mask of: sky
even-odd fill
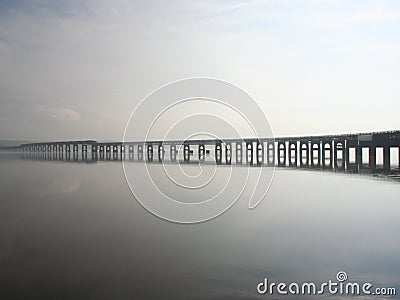
[[[17,1],[0,1],[0,139],[31,140],[93,139],[102,140],[122,140],[123,132],[131,112],[144,97],[157,88],[169,82],[192,77],[211,77],[228,81],[247,91],[263,108],[276,136],[362,132],[399,129],[400,97],[400,1],[392,0],[359,1],[331,0],[294,0],[238,1],[234,0],[172,1],[111,1],[99,0],[77,1]]]

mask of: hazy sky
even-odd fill
[[[235,1],[229,0],[171,1],[6,1],[0,1],[0,139],[28,139],[33,140],[89,138],[107,140],[121,140],[126,123],[132,110],[145,95],[163,84],[186,77],[201,76],[213,77],[229,81],[248,91],[264,108],[276,136],[400,129],[400,1],[291,0]]]

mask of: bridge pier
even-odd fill
[[[151,144],[147,144],[147,160],[151,162],[152,160],[153,162],[153,145]]]
[[[170,158],[172,162],[175,162],[176,160],[176,146],[175,144],[171,144],[170,147]]]
[[[322,144],[322,166],[324,167],[328,167],[332,168],[333,166],[333,152],[332,141],[323,141]],[[328,151],[329,155],[329,164],[326,163],[327,153]],[[327,147],[328,146],[330,147]]]
[[[270,141],[272,142],[268,142],[267,147],[267,165],[270,166],[275,166],[275,141]]]
[[[198,157],[200,161],[204,161],[205,157],[205,145],[202,143],[201,142],[198,146]]]
[[[215,158],[216,164],[221,164],[222,162],[222,148],[221,141],[216,141],[215,146]]]
[[[385,170],[390,170],[390,146],[386,144],[383,149],[384,149],[383,156],[383,162],[384,160],[383,166]]]
[[[359,141],[355,146],[356,148],[356,165],[360,167],[362,166],[362,146]]]
[[[236,164],[242,164],[242,155],[243,153],[242,142],[236,142]]]
[[[300,167],[304,167],[309,166],[309,146],[308,141],[303,141],[305,140],[301,141],[300,142]],[[304,159],[304,151],[305,153],[305,161],[304,161],[303,157]]]
[[[231,164],[232,157],[231,153],[232,151],[232,147],[231,143],[225,143],[225,158],[226,164]]]
[[[184,143],[184,162],[189,162],[190,160],[190,145],[188,143]]]
[[[277,146],[278,152],[278,158],[277,156],[278,162],[278,166],[281,167],[285,167],[286,165],[286,142],[278,142],[278,148]]]
[[[375,169],[376,167],[376,145],[372,144],[369,147],[369,166],[371,169]]]
[[[297,167],[297,141],[289,141],[288,147],[289,155],[289,166],[292,167]],[[291,159],[294,158],[294,160]]]
[[[341,169],[345,169],[346,156],[345,141],[335,140],[334,143],[334,154],[333,158],[334,162],[334,167],[335,169],[339,169],[339,159],[338,155],[340,151],[342,152],[341,159],[340,158],[341,163],[340,167]]]
[[[320,142],[311,142],[311,166],[320,166],[321,154],[320,156],[321,152],[320,146]],[[317,157],[317,162],[315,162],[315,157]],[[315,155],[316,154],[318,155]]]
[[[158,146],[158,157],[159,161],[163,161],[164,159],[164,147],[162,143],[161,142]]]
[[[249,141],[247,141],[246,144],[246,163],[252,165],[253,163],[253,143]]]
[[[257,165],[262,165],[264,162],[264,145],[262,141],[257,141],[256,147],[257,151]]]
[[[128,151],[130,155],[134,155],[134,146],[132,145],[128,145]]]

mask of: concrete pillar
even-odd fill
[[[138,145],[138,160],[142,161],[143,159],[143,145]]]
[[[349,166],[350,158],[349,143],[347,139],[345,142],[345,149],[344,151],[345,155],[344,159],[345,165],[346,170]]]
[[[188,143],[184,143],[184,160],[185,162],[189,162],[190,160],[190,145]]]
[[[243,151],[242,146],[242,142],[236,142],[236,163],[238,164],[242,164],[242,157]]]
[[[275,142],[273,141],[267,143],[267,165],[270,166],[275,166]]]
[[[326,141],[322,141],[322,149],[321,154],[322,154],[321,158],[322,162],[322,166],[327,167],[332,167],[333,165],[333,147],[331,141],[330,143]],[[330,164],[326,164],[326,152],[329,151],[330,156],[329,163]],[[327,147],[329,144],[329,148]]]
[[[226,143],[225,146],[225,156],[226,164],[231,164],[232,156],[232,147],[231,143]]]
[[[176,161],[176,146],[175,144],[171,144],[170,147],[170,157],[171,161]]]
[[[215,146],[215,160],[217,164],[221,164],[222,162],[222,146],[220,141],[216,141]]]
[[[164,159],[164,149],[163,144],[158,144],[158,157],[159,161],[163,161]]]
[[[205,158],[205,145],[203,144],[199,144],[198,147],[198,157],[200,161],[203,161]]]
[[[334,164],[334,168],[337,169],[339,168],[338,160],[338,154],[341,150],[342,153],[342,156],[341,161],[342,159],[341,168],[344,169],[345,169],[346,161],[346,152],[345,141],[334,141],[334,152],[333,156]]]
[[[289,141],[289,166],[296,167],[297,167],[297,141]],[[294,160],[292,163],[292,154],[294,154]]]
[[[321,157],[320,152],[320,143],[318,142],[311,142],[311,166],[320,166]],[[318,156],[317,158],[317,162],[316,164],[314,159],[316,152]]]
[[[246,142],[246,163],[251,164],[253,164],[253,143],[251,142]]]
[[[357,166],[361,166],[362,164],[362,146],[358,143],[360,142],[357,142],[356,147],[356,164]]]
[[[256,154],[257,152],[257,163],[258,165],[262,165],[264,162],[264,147],[263,142],[257,141],[256,150],[257,148]]]
[[[286,142],[278,142],[278,147],[277,151],[278,155],[278,166],[284,167],[285,165],[286,167]]]
[[[383,152],[384,169],[386,170],[390,170],[390,146],[388,145],[384,145],[383,150],[384,154]]]
[[[372,144],[369,147],[369,166],[371,169],[375,169],[376,167],[376,145]]]
[[[147,144],[147,160],[149,161],[153,161],[153,145],[151,144]]]
[[[309,146],[307,141],[300,141],[300,165],[301,167],[310,165],[309,164]],[[306,160],[304,163],[303,156],[303,152],[305,152],[305,156]]]

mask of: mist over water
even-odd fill
[[[398,237],[400,210],[399,194],[400,188],[398,181],[355,174],[339,174],[278,168],[267,198],[254,210],[247,209],[248,197],[245,193],[232,208],[218,218],[197,225],[181,225],[162,220],[149,213],[134,199],[125,181],[121,162],[84,164],[47,161],[21,160],[19,154],[1,154],[0,185],[1,195],[0,212],[0,295],[6,295],[5,299],[130,299],[160,298],[167,299],[243,299],[276,297],[276,295],[258,295],[256,287],[265,277],[276,281],[323,281],[334,279],[338,271],[345,270],[352,281],[367,281],[377,285],[400,287],[400,241]]]

